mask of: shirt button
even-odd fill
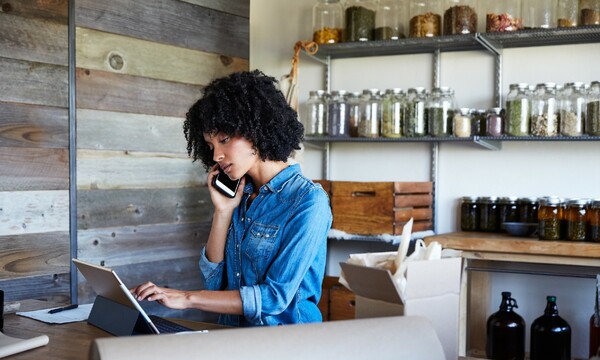
[[[240,273],[238,273],[240,272],[236,273],[236,277],[240,278],[238,277],[240,277]]]

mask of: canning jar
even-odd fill
[[[588,239],[593,242],[600,242],[600,199],[594,199],[590,204],[588,209],[587,216],[587,231]]]
[[[454,111],[453,124],[453,132],[454,136],[459,137],[471,137],[471,113],[469,108],[461,108]]]
[[[397,40],[405,37],[404,30],[404,25],[402,19],[404,15],[402,7],[402,2],[398,0],[378,0],[377,5],[375,21],[374,38],[376,40]]]
[[[535,136],[548,137],[558,135],[558,130],[559,120],[558,122],[559,113],[556,95],[556,85],[553,83],[543,83],[537,85],[534,94],[532,101],[531,122],[531,134]]]
[[[348,108],[349,120],[348,118],[349,127],[349,131],[350,137],[358,137],[358,126],[360,119],[360,102],[361,92],[351,92],[346,95],[346,101]]]
[[[586,25],[600,25],[600,0],[579,0],[579,10],[580,12],[579,25],[585,26]]]
[[[502,108],[496,107],[498,108],[492,108],[487,110],[486,117],[486,136],[490,136],[497,137],[503,135],[504,123],[503,113]]]
[[[516,31],[522,29],[522,20],[520,10],[521,5],[519,0],[505,0],[501,1],[487,1],[486,20],[486,32],[497,32]]]
[[[307,116],[304,126],[305,130],[305,135],[312,136],[323,136],[327,135],[327,129],[326,125],[327,117],[327,104],[325,96],[326,94],[324,90],[317,90],[315,91],[310,91],[306,104],[307,112],[306,110]]]
[[[567,136],[579,136],[583,135],[584,131],[586,104],[586,100],[583,83],[566,83],[560,98],[560,134]]]
[[[349,118],[348,105],[346,101],[346,90],[331,90],[331,96],[328,102],[327,133],[329,136],[336,137],[349,137],[349,133],[350,129],[349,124]]]
[[[477,16],[475,0],[445,0],[443,24],[444,28],[443,35],[469,34],[474,33],[478,30],[477,29],[478,16]]]
[[[375,27],[375,23],[376,3],[372,0],[348,0],[345,9],[345,22],[344,41],[351,42],[373,40],[373,31]]]
[[[586,199],[570,199],[566,205],[566,212],[565,216],[566,222],[566,240],[575,241],[586,241],[586,229],[587,225],[586,221],[587,219],[586,215],[588,200]]]
[[[544,197],[539,200],[538,217],[538,236],[540,240],[561,240],[561,226],[564,215],[563,212],[563,200],[557,197]]]
[[[442,10],[442,0],[410,0],[409,17],[410,15],[409,28],[409,37],[432,37],[441,35],[442,20],[441,16]]]
[[[404,135],[407,137],[421,137],[427,135],[427,128],[425,112],[426,92],[425,88],[421,87],[411,88],[407,91],[406,110],[404,118]]]
[[[382,117],[381,136],[389,138],[398,138],[402,136],[402,130],[404,110],[404,95],[402,89],[398,88],[387,89],[383,97],[382,102],[383,112]]]
[[[478,231],[480,222],[479,215],[478,198],[471,196],[465,196],[461,198],[461,209],[460,213],[461,217],[461,231]]]
[[[343,8],[339,0],[317,0],[317,3],[313,7],[312,11],[313,17],[313,41],[319,44],[325,44],[338,43],[342,41],[343,17]]]
[[[380,94],[378,89],[369,89],[363,91],[363,95],[361,98],[361,116],[358,128],[358,137],[376,138],[379,137],[380,124],[382,117],[382,103]]]
[[[477,136],[486,136],[486,115],[485,110],[481,109],[471,109],[471,121],[472,127],[471,131],[472,135]]]
[[[519,209],[519,222],[526,223],[537,223],[538,219],[538,199],[535,197],[522,197],[518,199]]]
[[[500,232],[499,214],[498,209],[497,197],[493,196],[487,196],[485,197],[480,197],[478,203],[479,201],[479,207],[480,221],[479,230],[487,232]]]
[[[449,136],[449,128],[446,117],[446,112],[442,103],[442,92],[440,88],[433,88],[429,97],[427,98],[425,107],[426,121],[428,125],[428,133],[432,136]]]
[[[523,23],[523,28],[527,29],[538,28],[554,28],[557,26],[556,21],[557,14],[556,13],[558,5],[556,0],[525,0],[520,3],[522,4],[521,11],[521,15]]]
[[[530,136],[530,115],[531,101],[528,84],[524,83],[519,83],[517,84],[511,84],[509,92],[506,99],[505,134],[512,136]]]
[[[578,0],[558,0],[557,15],[557,27],[574,27],[578,25],[579,9]]]
[[[519,211],[518,198],[511,196],[507,196],[498,198],[498,203],[499,223],[501,228],[503,223],[508,222],[519,222]]]
[[[586,100],[586,121],[585,130],[588,135],[596,136],[600,136],[600,81],[593,81],[590,85]]]

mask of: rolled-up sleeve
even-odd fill
[[[204,284],[204,288],[208,290],[218,290],[222,289],[223,285],[223,278],[224,260],[219,263],[214,263],[207,259],[206,254],[206,247],[204,247],[201,252],[201,256],[199,261],[199,265],[201,273],[203,278]]]
[[[244,317],[251,322],[259,322],[261,313],[262,301],[261,293],[259,284],[252,286],[244,286],[240,288],[240,295],[242,299]]]

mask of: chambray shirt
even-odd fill
[[[249,183],[245,186],[242,201],[234,212],[226,241],[224,262],[212,263],[207,259],[203,248],[199,264],[206,290],[240,290],[244,316],[221,315],[219,322],[226,325],[239,326],[273,325],[322,321],[321,314],[317,306],[320,298],[326,260],[327,235],[332,223],[332,217],[328,196],[319,184],[315,184],[302,175],[298,164],[293,164],[284,169],[260,189],[258,195],[248,207],[247,202],[253,191],[253,184]]]

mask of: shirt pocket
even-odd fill
[[[279,226],[254,223],[250,229],[250,236],[245,251],[246,256],[251,260],[254,270],[259,275],[263,273],[269,260],[272,256],[273,250],[275,246],[279,229]]]

